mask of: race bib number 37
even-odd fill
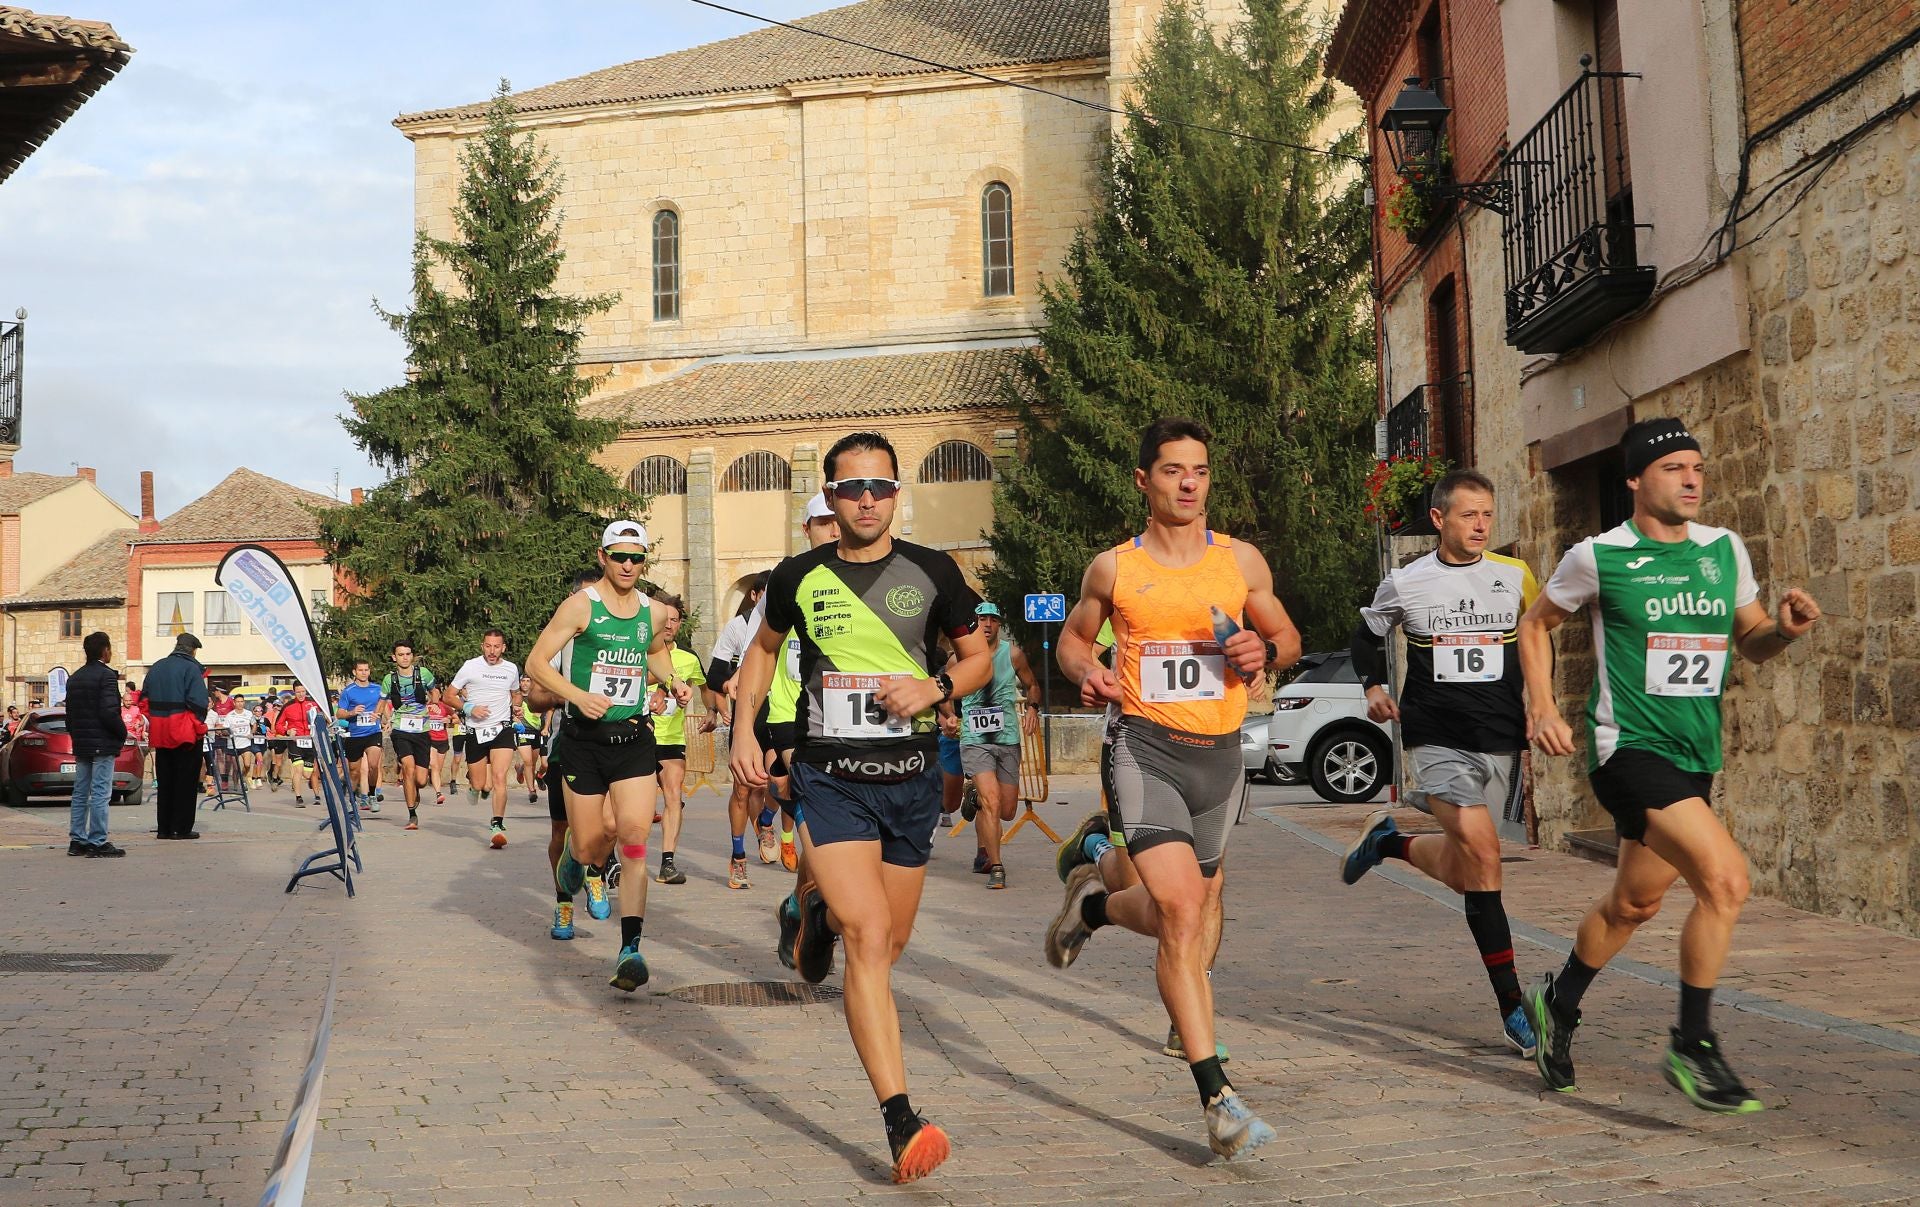
[[[606,697],[615,706],[637,705],[642,699],[646,673],[645,666],[625,665],[597,662],[593,665],[588,691]]]
[[[1671,697],[1713,697],[1720,695],[1725,675],[1729,643],[1726,635],[1652,633],[1648,635],[1645,690],[1649,695]]]
[[[906,675],[866,675],[825,672],[822,676],[822,736],[829,738],[864,740],[887,739],[908,736],[911,731],[910,720],[891,716],[878,701],[878,691],[887,684],[913,677]]]
[[[1191,642],[1142,643],[1140,660],[1140,681],[1143,700],[1154,703],[1169,703],[1220,700],[1225,696],[1225,657],[1218,642]]]
[[[1497,682],[1503,678],[1505,649],[1501,635],[1496,633],[1446,633],[1434,635],[1432,653],[1433,678],[1435,682]]]

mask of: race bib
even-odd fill
[[[679,701],[673,693],[662,691],[663,705],[658,715],[664,718],[676,715],[680,710]]]
[[[647,670],[645,666],[596,662],[592,669],[588,691],[605,697],[615,706],[636,706],[644,698]]]
[[[877,700],[878,690],[889,683],[914,678],[905,674],[873,675],[827,673],[822,675],[822,699],[823,703],[822,736],[839,739],[872,740],[906,737],[911,733],[911,720],[891,716]]]
[[[1720,695],[1725,675],[1729,642],[1725,635],[1651,633],[1647,641],[1645,690],[1648,695],[1671,697],[1714,697]]]
[[[471,739],[481,745],[487,745],[494,741],[505,726],[501,723],[484,723],[476,722],[471,731]]]
[[[1219,642],[1194,642],[1142,643],[1140,660],[1140,680],[1143,700],[1153,703],[1170,703],[1217,700],[1224,699],[1226,661]]]
[[[394,715],[392,723],[392,727],[395,732],[418,733],[424,732],[426,728],[426,718],[420,716]]]
[[[967,726],[970,732],[977,735],[987,735],[998,734],[1004,731],[1005,717],[1004,709],[993,708],[970,710],[966,715]]]
[[[1501,633],[1446,633],[1434,635],[1432,653],[1433,678],[1435,682],[1452,683],[1497,682],[1503,678],[1505,647]]]
[[[312,737],[295,737],[294,744],[297,748],[304,749],[311,749],[314,745]]]

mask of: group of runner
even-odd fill
[[[824,457],[825,486],[806,511],[808,545],[753,585],[706,666],[675,644],[684,604],[642,590],[648,534],[634,521],[607,525],[595,561],[535,640],[523,682],[498,633],[443,687],[406,657],[376,687],[362,663],[341,699],[350,756],[365,760],[381,722],[390,722],[412,816],[437,721],[466,725],[466,758],[491,787],[493,846],[502,846],[514,717],[534,716],[546,738],[556,939],[573,937],[573,900],[584,892],[592,918],[621,917],[611,984],[630,993],[650,978],[642,947],[648,882],[683,883],[673,852],[682,827],[686,709],[697,687],[730,733],[729,887],[747,888],[746,829],[754,824],[761,860],[795,874],[776,910],[778,958],[816,984],[844,960],[844,1017],[881,1111],[896,1182],[924,1177],[949,1156],[948,1136],[912,1106],[890,976],[916,921],[935,829],[952,809],[959,775],[977,783],[975,870],[1004,887],[998,828],[1017,802],[1019,741],[1039,711],[1031,669],[949,555],[890,536],[901,482],[892,444],[869,431],[841,438]],[[1439,548],[1389,573],[1360,613],[1352,644],[1373,719],[1401,725],[1412,804],[1439,824],[1440,834],[1407,836],[1385,809],[1370,817],[1338,869],[1350,886],[1387,859],[1403,861],[1459,892],[1505,1039],[1555,1091],[1575,1088],[1571,1048],[1587,987],[1682,877],[1696,897],[1680,943],[1680,1008],[1664,1059],[1664,1076],[1700,1108],[1736,1114],[1762,1108],[1728,1064],[1710,1024],[1711,997],[1747,887],[1744,858],[1708,804],[1721,759],[1720,700],[1732,651],[1758,663],[1781,652],[1820,618],[1814,599],[1796,588],[1768,613],[1738,534],[1698,523],[1706,471],[1698,441],[1675,419],[1637,422],[1621,441],[1633,518],[1572,548],[1543,588],[1524,561],[1493,551],[1495,486],[1472,469],[1449,473],[1430,494]],[[1221,943],[1226,850],[1244,784],[1238,734],[1253,679],[1299,661],[1301,642],[1259,550],[1207,526],[1211,433],[1192,420],[1162,419],[1143,432],[1134,476],[1148,513],[1142,532],[1092,560],[1061,636],[1057,662],[1086,705],[1108,710],[1100,769],[1104,803],[1058,849],[1064,898],[1044,937],[1048,963],[1069,969],[1096,933],[1118,925],[1155,942],[1155,983],[1172,1025],[1166,1049],[1189,1064],[1211,1149],[1232,1160],[1276,1137],[1234,1088],[1216,1027],[1210,970]],[[1503,902],[1496,810],[1520,789],[1520,754],[1572,755],[1576,744],[1554,694],[1552,630],[1581,612],[1590,622],[1596,667],[1587,710],[1590,782],[1621,837],[1616,882],[1585,919],[1563,968],[1523,991]],[[1404,630],[1406,673],[1397,691],[1389,673],[1388,638]],[[657,874],[645,874],[655,822],[664,828]]]

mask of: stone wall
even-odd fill
[[[114,644],[113,665],[125,673],[126,610],[119,605],[84,605],[82,609],[81,637],[61,638],[61,607],[14,609],[8,614],[16,623],[8,625],[17,632],[17,642],[7,654],[7,674],[11,677],[0,694],[0,702],[26,705],[35,692],[44,700],[44,685],[31,687],[12,678],[44,677],[52,667],[63,667],[71,672],[86,664],[82,641],[85,635],[97,631],[106,631]]]

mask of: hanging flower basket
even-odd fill
[[[1446,207],[1439,187],[1451,178],[1452,159],[1449,145],[1443,141],[1431,166],[1408,166],[1387,189],[1381,201],[1382,222],[1385,227],[1417,242],[1434,224]]]
[[[1400,536],[1436,536],[1430,517],[1429,499],[1432,486],[1451,468],[1443,459],[1416,450],[1377,461],[1366,482],[1369,500],[1364,509],[1369,519],[1383,525],[1390,534]]]

